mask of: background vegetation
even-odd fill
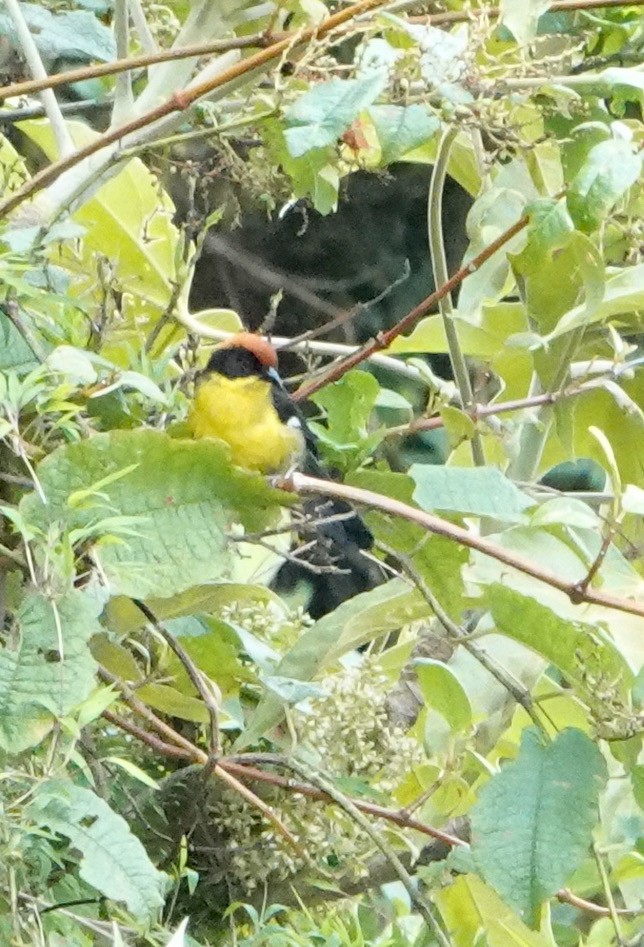
[[[641,2],[509,0],[498,7],[368,0],[349,5],[310,0],[153,3],[130,0],[22,4],[6,0],[0,13],[2,227],[0,234],[1,635],[0,664],[0,945],[189,944],[492,947],[600,947],[640,945],[644,923],[644,596],[643,592],[644,422]],[[343,480],[320,485],[296,472],[283,488],[232,466],[223,444],[185,440],[180,431],[195,374],[214,341],[243,325],[273,330],[296,398],[307,399],[322,452]],[[390,578],[313,623],[298,602],[279,598],[267,585],[303,494],[349,497],[363,510]]]

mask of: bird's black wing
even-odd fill
[[[311,497],[305,499],[303,505],[306,517],[313,522],[310,528],[303,527],[300,531],[300,540],[304,546],[316,540],[306,552],[306,563],[321,571],[314,571],[292,559],[284,563],[273,582],[275,591],[287,592],[294,589],[301,580],[311,586],[311,597],[307,609],[313,618],[318,618],[334,609],[345,600],[359,593],[373,588],[383,580],[382,569],[370,558],[363,554],[373,547],[373,536],[362,519],[349,504],[341,500]],[[304,416],[283,385],[276,373],[271,373],[273,403],[281,422],[301,428],[306,448],[302,464],[303,473],[330,480],[330,473],[320,464],[315,436],[309,427]],[[342,514],[343,519],[320,523],[315,521]]]

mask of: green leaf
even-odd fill
[[[414,668],[425,704],[438,712],[447,722],[453,731],[466,730],[472,725],[472,709],[465,690],[452,670],[447,666],[439,661],[428,659],[419,659],[414,662]]]
[[[385,105],[374,105],[367,111],[374,126],[381,148],[381,161],[385,166],[398,160],[415,148],[419,147],[433,137],[440,127],[440,121],[433,115],[429,114],[423,106],[414,104],[407,106]]]
[[[209,714],[202,700],[182,694],[179,690],[166,684],[150,683],[137,688],[137,697],[149,706],[169,716],[202,724],[209,722]]]
[[[194,615],[212,614],[217,615],[227,606],[249,604],[270,603],[277,608],[283,607],[278,597],[270,590],[262,586],[227,582],[217,584],[195,585],[176,595],[169,597],[147,599],[146,603],[155,616],[162,621]],[[103,617],[105,624],[118,635],[127,635],[145,626],[147,621],[140,609],[126,596],[114,596],[107,603]]]
[[[173,203],[159,185],[157,180],[139,159],[133,159],[115,176],[104,183],[100,189],[73,214],[73,220],[85,228],[80,255],[68,246],[61,251],[63,264],[77,275],[72,283],[73,296],[78,297],[95,292],[102,285],[97,266],[104,257],[110,261],[123,296],[121,311],[123,318],[108,334],[108,341],[113,345],[139,336],[145,329],[144,317],[158,318],[170,301],[176,279],[176,261],[180,235],[172,222],[175,211]],[[57,152],[49,123],[34,120],[19,123],[18,127],[52,159]],[[81,147],[95,140],[98,134],[83,123],[74,121],[66,124],[76,146]],[[115,361],[122,363],[122,351],[115,347]]]
[[[495,186],[485,191],[477,200],[468,214],[467,227],[470,244],[464,259],[466,263],[484,249],[522,216],[526,202],[526,196],[513,188]],[[468,275],[462,284],[459,296],[459,312],[473,320],[480,306],[485,303],[498,301],[503,296],[509,274],[508,253],[518,251],[525,241],[525,234],[518,234],[492,256],[475,272]]]
[[[644,307],[644,263],[611,272],[606,281],[602,297],[589,313],[587,303],[576,306],[562,316],[550,334],[545,339],[549,341],[579,326],[594,323]]]
[[[23,374],[30,371],[38,365],[38,360],[22,335],[4,314],[0,312],[0,371],[13,371]],[[0,266],[0,278],[2,273]]]
[[[80,868],[80,877],[108,898],[125,903],[129,911],[139,919],[152,919],[163,904],[163,895],[166,885],[166,876],[155,869],[140,841],[133,835],[124,819],[113,811],[105,801],[89,790],[66,781],[53,779],[38,785],[26,811],[28,815],[37,825],[48,827],[51,831],[68,839],[71,845],[82,853]]]
[[[498,630],[509,637],[521,642],[557,667],[575,687],[578,694],[599,716],[600,721],[606,717],[609,693],[613,692],[616,698],[626,702],[634,676],[612,639],[599,626],[577,621],[566,621],[534,598],[525,596],[505,585],[493,584],[487,590],[486,601]]]
[[[311,683],[277,675],[261,675],[260,680],[266,690],[278,697],[284,704],[295,705],[303,701],[327,696],[326,692],[320,687]]]
[[[63,717],[87,697],[95,683],[95,664],[88,647],[89,638],[101,630],[98,620],[100,605],[92,598],[79,590],[71,590],[62,597],[50,599],[36,592],[29,593],[23,600],[14,617],[18,633],[0,652],[0,746],[14,754],[37,744],[51,728],[55,718]]]
[[[507,764],[483,788],[471,813],[472,853],[484,878],[530,927],[538,927],[540,906],[565,884],[584,859],[591,841],[591,834],[598,818],[598,797],[607,777],[606,765],[597,746],[579,730],[566,729],[549,744],[544,746],[537,731],[530,729],[524,732],[519,754],[515,761]]]
[[[618,138],[611,138],[596,145],[591,149],[583,166],[570,184],[567,193],[567,203],[572,217],[577,227],[586,232],[593,232],[600,226],[620,199],[639,178],[642,168],[641,156],[633,148],[631,142]]]
[[[308,682],[325,667],[347,651],[427,615],[428,607],[418,592],[400,580],[394,580],[344,602],[334,611],[320,619],[302,635],[276,667],[274,673],[281,677]],[[256,742],[261,736],[280,722],[284,713],[284,703],[272,694],[261,700],[249,725],[235,745],[238,748]]]
[[[379,385],[373,375],[362,370],[349,373],[337,382],[324,388],[312,398],[326,413],[326,425],[310,422],[310,427],[324,448],[330,464],[343,470],[359,466],[364,459],[371,454],[384,435],[385,430],[370,431],[368,425],[379,391]]]
[[[292,105],[285,110],[284,116],[287,126],[284,133],[289,153],[295,158],[300,157],[313,149],[332,145],[362,111],[373,102],[385,86],[387,73],[379,71],[357,79],[334,79],[315,85],[306,92]]]
[[[500,23],[510,30],[517,42],[522,45],[527,43],[536,37],[538,22],[541,15],[546,12],[551,4],[548,0],[500,0],[500,8],[501,12]]]
[[[20,506],[26,518],[44,530],[54,525],[69,530],[85,530],[98,537],[93,550],[113,593],[142,598],[155,595],[167,597],[197,584],[231,577],[241,563],[236,546],[226,538],[235,523],[256,532],[275,524],[280,502],[287,500],[284,494],[269,487],[263,478],[230,465],[226,444],[213,440],[176,440],[161,432],[146,430],[101,433],[81,442],[60,447],[41,462],[36,473],[48,502],[44,506],[35,493],[24,498]],[[126,517],[128,533],[107,544],[100,537],[109,536],[113,517]],[[100,492],[84,505],[72,505],[69,499],[85,490],[91,492],[101,482]]]
[[[507,522],[525,521],[524,511],[535,504],[534,500],[520,490],[496,468],[458,468],[414,463],[408,472],[415,484],[413,499],[420,508],[429,511],[439,510],[445,512],[489,516]]]
[[[468,551],[456,543],[437,535],[433,535],[414,523],[373,511],[366,514],[365,519],[376,540],[382,542],[385,546],[411,558],[414,566],[448,613],[456,620],[460,620],[460,614],[463,603],[463,582],[461,573],[463,565],[468,559]],[[365,489],[391,497],[414,507],[412,496],[415,482],[404,474],[363,470],[347,479],[349,482]]]
[[[605,271],[602,257],[589,237],[577,231],[573,231],[564,235],[558,246],[552,246],[550,252],[525,274],[523,282],[523,293],[528,313],[533,325],[543,334],[550,332],[568,309],[576,305],[580,297],[584,299],[582,322],[589,322],[601,303],[605,288]],[[561,355],[558,351],[548,350],[547,355],[555,366],[559,366]]]
[[[337,154],[333,147],[313,148],[300,157],[294,157],[290,154],[285,139],[285,131],[280,123],[268,120],[264,123],[263,134],[268,154],[274,163],[281,166],[292,182],[294,198],[310,198],[314,209],[324,216],[337,208],[340,179]]]
[[[79,11],[72,11],[54,14],[39,4],[21,3],[21,11],[42,57],[45,62],[52,65],[58,60],[76,61],[86,63],[96,60],[107,62],[113,60],[117,54],[113,33],[92,14]],[[16,42],[13,24],[8,14],[0,13],[0,36],[6,37],[12,42]]]
[[[473,874],[457,877],[451,885],[437,889],[433,896],[437,902],[442,916],[449,930],[453,947],[472,947],[478,943],[483,931],[485,947],[553,947],[551,939],[526,927],[499,898],[494,891]],[[452,854],[460,854],[461,849],[455,849]]]
[[[551,260],[553,251],[559,249],[566,240],[568,234],[573,230],[574,226],[563,201],[541,199],[530,202],[525,209],[529,217],[526,247],[512,258],[515,271],[528,275]]]

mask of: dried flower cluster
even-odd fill
[[[328,678],[322,685],[327,695],[309,702],[305,710],[295,710],[293,724],[306,757],[326,776],[362,779],[375,789],[389,793],[411,767],[423,761],[422,748],[399,728],[389,724],[386,707],[389,682],[367,658],[361,666],[344,670]],[[290,877],[306,867],[305,862],[283,840],[257,810],[236,794],[225,791],[209,808],[209,820],[226,838],[226,870],[228,881],[247,893],[270,879],[276,881]],[[313,862],[323,870],[355,880],[363,873],[371,845],[346,815],[337,809],[295,794],[280,793],[270,807],[307,851]],[[239,604],[227,610],[228,619],[245,619],[246,629],[268,636],[275,631],[275,617],[270,610]]]

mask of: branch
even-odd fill
[[[115,74],[175,60],[203,57],[211,54],[251,48],[265,49],[278,41],[295,38],[296,34],[291,32],[278,32],[272,33],[261,32],[251,35],[189,45],[179,48],[167,49],[105,63],[82,67],[39,79],[14,83],[0,88],[0,100],[11,97],[32,94],[43,90],[81,81]],[[451,11],[408,17],[409,21],[438,27],[451,25],[485,17],[492,19],[498,18],[501,12],[499,6],[458,11]],[[550,5],[549,11],[560,12],[602,8],[636,7],[644,5],[644,0],[561,0]],[[139,25],[135,12],[139,4],[139,0],[135,0],[132,16],[138,33]],[[341,35],[349,30],[349,26],[336,30]]]
[[[243,779],[249,779],[267,783],[313,799],[323,800],[331,798],[327,792],[309,783],[296,782],[291,779],[267,772],[247,764],[247,760],[274,766],[285,765],[281,756],[274,754],[249,753],[231,758],[224,758],[219,762],[223,768]],[[457,836],[428,825],[414,818],[403,810],[388,808],[358,799],[351,799],[355,806],[363,812],[431,837],[450,847],[467,846],[467,842]]]
[[[549,391],[516,399],[488,404],[474,404],[469,410],[463,411],[474,422],[482,419],[504,413],[524,410],[545,405],[551,405],[566,398],[575,397],[603,387],[606,380],[613,376],[619,377],[623,372],[619,371],[614,371],[603,377],[595,378],[584,383],[572,386],[555,391]],[[444,427],[444,421],[442,417],[438,417],[416,419],[408,424],[390,428],[387,432],[387,437],[414,433],[418,431],[435,430]],[[628,369],[628,363],[624,363],[624,368]]]
[[[255,70],[279,58],[283,53],[301,47],[312,40],[316,40],[362,13],[382,5],[386,0],[358,0],[360,1],[331,16],[316,27],[301,31],[299,35],[274,43],[266,49],[235,63],[215,76],[193,85],[188,89],[176,91],[161,104],[130,121],[109,130],[72,155],[65,157],[43,169],[0,204],[0,218],[8,215],[27,199],[54,182],[66,171],[110,145],[176,112],[183,112],[200,99],[217,89],[250,74]]]
[[[462,283],[467,276],[475,272],[495,253],[526,227],[529,221],[528,215],[524,215],[470,261],[460,267],[454,275],[418,304],[390,329],[375,336],[342,361],[331,367],[327,373],[318,379],[303,385],[294,394],[295,400],[302,400],[307,398],[313,393],[326,385],[336,381],[359,364],[386,348],[400,335],[412,327],[414,323]]]
[[[631,599],[624,599],[592,589],[580,589],[577,582],[567,582],[558,575],[520,556],[514,554],[493,542],[469,532],[464,528],[389,497],[356,487],[315,478],[296,472],[288,479],[281,482],[281,487],[301,495],[317,495],[342,499],[356,505],[379,510],[390,515],[397,516],[414,523],[431,533],[439,535],[477,551],[552,587],[564,593],[573,604],[592,604],[644,617],[644,603]]]
[[[278,351],[285,349],[304,355],[315,355],[337,357],[347,357],[358,351],[357,347],[341,343],[311,340],[295,343],[288,337],[271,336],[271,341]],[[213,328],[199,321],[198,315],[177,311],[174,316],[188,332],[202,338],[207,338],[216,341],[225,341],[236,333]],[[416,368],[396,358],[378,353],[374,353],[367,358],[374,364],[410,379],[426,387],[428,383],[426,377]],[[302,399],[296,391],[293,396],[297,401]]]
[[[204,675],[195,664],[174,636],[165,629],[145,603],[137,599],[131,599],[159,635],[160,635],[170,648],[183,666],[190,680],[203,702],[208,712],[210,720],[210,758],[215,758],[219,751],[219,709],[210,688],[204,679]]]

